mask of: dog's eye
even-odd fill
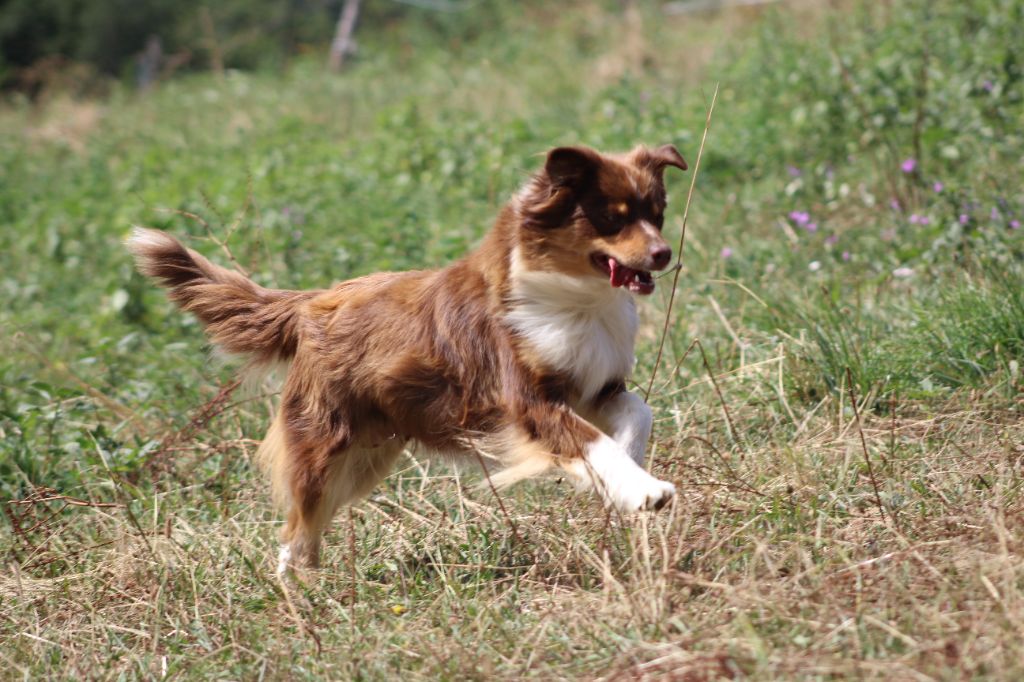
[[[624,201],[622,202],[617,202],[609,206],[606,212],[606,219],[610,222],[616,224],[620,224],[625,222],[629,219],[631,212],[629,204]]]
[[[626,201],[614,201],[607,198],[603,198],[598,202],[582,204],[584,212],[598,233],[604,235],[611,235],[620,232],[626,225],[629,220],[634,218],[632,207]]]

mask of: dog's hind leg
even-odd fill
[[[405,443],[397,437],[373,446],[351,446],[329,453],[324,461],[314,454],[309,461],[324,462],[323,467],[293,467],[291,482],[291,498],[285,527],[282,532],[282,545],[278,565],[278,573],[284,572],[291,568],[318,568],[322,535],[341,506],[352,504],[367,496],[391,470]]]
[[[286,523],[281,533],[281,544],[277,571],[282,574],[291,568],[304,569],[318,568],[322,535],[341,506],[354,503],[368,495],[391,470],[404,444],[403,439],[395,437],[373,445],[351,445],[331,449],[322,445],[306,443],[287,437],[285,419],[279,414],[260,448],[258,456],[263,467],[270,475],[275,501],[286,511]]]

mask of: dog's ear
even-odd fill
[[[530,189],[523,197],[523,211],[528,223],[539,227],[552,228],[562,226],[571,218],[580,196],[590,184],[596,182],[598,170],[603,162],[602,156],[595,150],[582,146],[554,148],[548,153],[543,172],[535,177]]]
[[[602,162],[602,157],[596,150],[583,146],[553,148],[548,154],[544,172],[555,187],[567,187],[573,189],[579,189],[594,178]]]
[[[688,169],[688,164],[675,147],[670,144],[666,144],[655,149],[649,150],[645,150],[642,158],[645,165],[660,178],[662,178],[666,166],[672,166],[680,169],[684,171]]]

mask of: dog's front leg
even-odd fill
[[[607,504],[625,512],[662,508],[673,496],[676,489],[671,483],[654,478],[636,462],[638,457],[642,459],[644,446],[650,431],[650,414],[641,400],[634,395],[624,399],[616,397],[620,405],[631,406],[632,412],[620,411],[610,413],[616,416],[617,432],[621,442],[564,406],[536,407],[523,423],[524,431],[530,432],[545,451],[560,453],[556,461],[571,477],[579,488],[594,488]]]
[[[656,478],[641,467],[621,444],[602,432],[598,438],[587,445],[584,456],[566,461],[563,466],[581,487],[594,487],[607,504],[625,512],[661,509],[675,494],[674,484]]]
[[[634,393],[623,391],[610,398],[599,410],[595,421],[612,439],[621,445],[636,464],[642,467],[644,463],[646,447],[651,434],[653,422],[653,412],[644,400]]]
[[[658,509],[670,500],[676,491],[672,484],[653,477],[643,467],[646,448],[653,427],[653,412],[644,400],[634,393],[622,391],[609,399],[591,414],[592,422],[604,432],[588,445],[585,456],[574,468],[568,467],[578,485],[595,487],[605,500],[622,511],[633,511],[641,509]]]
[[[660,508],[673,497],[676,488],[670,483],[653,477],[637,463],[627,448],[565,404],[538,402],[525,405],[516,422],[519,438],[499,439],[514,446],[504,456],[515,465],[495,477],[500,480],[508,472],[514,472],[512,476],[521,477],[523,471],[534,469],[537,473],[552,464],[565,470],[578,488],[594,488],[607,504],[625,512]],[[643,432],[632,435],[634,441],[639,439],[642,454]]]

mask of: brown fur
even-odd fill
[[[686,168],[676,149],[667,147],[612,157],[584,148],[553,149],[544,168],[503,211],[480,248],[443,270],[372,274],[319,291],[265,290],[239,274],[213,264],[162,232],[138,231],[130,244],[142,271],[170,289],[170,298],[204,322],[213,342],[232,353],[250,356],[256,364],[280,360],[290,363],[278,413],[260,449],[260,459],[288,516],[283,536],[297,563],[316,566],[321,534],[338,508],[367,494],[388,472],[407,441],[416,441],[433,450],[456,454],[480,453],[507,468],[494,479],[504,484],[584,455],[587,445],[599,437],[599,428],[579,415],[597,413],[601,402],[622,388],[621,376],[587,406],[571,378],[546,365],[502,320],[509,306],[510,253],[516,248],[529,268],[585,277],[597,276],[590,255],[599,250],[632,267],[648,269],[651,250],[667,248],[660,236],[642,228],[636,215],[659,225],[666,198],[661,175],[666,164]],[[610,213],[628,222],[612,232],[605,223]]]

